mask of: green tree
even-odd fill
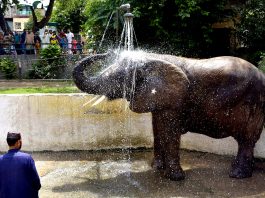
[[[246,2],[245,9],[242,10],[241,15],[241,23],[238,24],[237,31],[238,35],[244,46],[251,54],[252,57],[248,58],[254,62],[258,61],[261,51],[265,52],[265,36],[264,38],[265,32],[265,1],[263,0],[250,0]]]
[[[224,6],[227,4],[227,0],[140,0],[128,0],[127,2],[131,4],[134,16],[134,25],[137,38],[141,46],[147,47],[148,49],[158,47],[156,50],[161,49],[171,53],[179,53],[184,55],[199,56],[207,56],[212,42],[212,24],[218,21],[228,15],[232,17],[233,13],[227,13]],[[113,0],[115,1],[105,0],[88,0],[85,12],[87,20],[84,26],[87,31],[91,33],[96,41],[99,41],[103,33],[109,19],[113,12],[115,12],[114,16],[119,12],[121,18],[122,14],[117,8],[124,1]],[[110,21],[109,29],[106,38],[111,40],[118,37],[115,37],[117,31],[116,29],[119,23],[115,17],[113,17]]]
[[[88,34],[90,47],[95,46],[96,46],[97,50],[102,50],[98,48],[100,42],[102,38],[107,25],[109,21],[110,22],[106,33],[105,42],[103,43],[103,47],[114,45],[117,41],[118,35],[120,35],[121,31],[117,32],[117,27],[122,27],[122,26],[120,18],[120,12],[117,8],[122,4],[120,0],[112,0],[114,1],[106,0],[87,0],[87,1],[84,12],[85,16],[87,20],[85,22],[83,26],[84,31]],[[118,20],[117,18],[118,15]]]
[[[84,15],[84,11],[85,5],[87,0],[57,0],[55,6],[56,4],[55,9],[52,18],[52,20],[57,22],[58,24],[58,28],[61,29],[70,29],[75,33],[77,33],[81,31],[82,24],[84,23],[86,19]]]

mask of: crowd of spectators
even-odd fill
[[[5,54],[39,54],[40,50],[45,48],[51,45],[57,45],[61,47],[63,53],[68,54],[72,54],[83,53],[84,40],[75,38],[74,34],[69,30],[66,31],[62,30],[58,32],[54,30],[45,29],[42,35],[38,32],[33,33],[32,31],[24,29],[22,33],[15,32],[5,35],[0,31],[0,55]]]

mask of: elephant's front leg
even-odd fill
[[[180,165],[179,150],[181,133],[183,132],[183,129],[181,120],[178,115],[177,112],[173,111],[162,111],[164,112],[159,112],[157,115],[157,125],[159,126],[157,129],[157,134],[160,134],[160,139],[161,137],[160,145],[162,142],[162,151],[165,168],[165,176],[170,179],[173,180],[181,180],[185,178],[185,175]]]
[[[152,116],[153,135],[154,137],[154,158],[152,164],[152,166],[154,169],[161,170],[166,168],[165,159],[165,152],[163,138],[163,127],[164,129],[162,118],[159,113],[154,113],[153,111]]]

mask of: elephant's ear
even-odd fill
[[[189,83],[187,76],[183,70],[179,67],[169,62],[163,60],[157,59],[150,59],[146,60],[142,67],[141,67],[137,73],[137,77],[136,88],[137,94],[135,94],[134,109],[138,109],[143,110],[141,112],[145,112],[159,110],[168,108],[173,109],[180,108],[187,95]]]

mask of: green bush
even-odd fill
[[[3,58],[1,59],[0,60],[0,69],[1,71],[4,75],[6,79],[11,79],[15,77],[16,65],[14,61],[9,58]]]
[[[260,70],[264,73],[265,73],[265,52],[262,52],[260,57],[260,61],[258,62],[258,66]]]
[[[29,74],[29,78],[51,79],[58,78],[59,75],[61,71],[62,71],[65,64],[65,61],[62,56],[62,51],[59,45],[51,45],[46,48],[41,50],[40,55],[40,60],[33,64],[32,66],[32,70]]]

